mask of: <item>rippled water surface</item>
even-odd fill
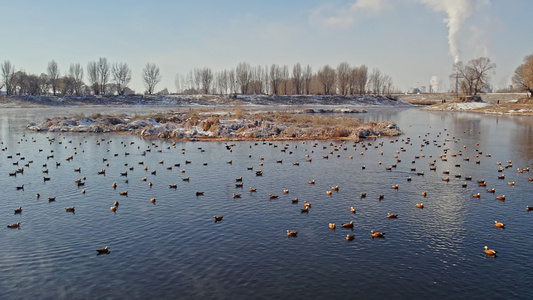
[[[533,168],[533,119],[529,117],[498,117],[464,113],[425,112],[414,109],[371,109],[369,113],[352,116],[368,121],[394,120],[405,134],[398,137],[363,141],[277,142],[236,142],[228,149],[225,143],[179,142],[111,134],[38,133],[23,131],[26,124],[52,115],[77,114],[76,109],[3,109],[0,113],[0,138],[4,149],[0,155],[0,219],[3,223],[0,235],[0,299],[138,299],[157,298],[234,299],[376,299],[384,298],[479,299],[531,298],[533,294],[528,287],[533,283],[533,272],[529,262],[533,253],[533,211],[527,213],[526,206],[533,205],[533,172],[518,173],[517,168]],[[498,257],[486,257],[482,251],[485,245],[498,251]],[[371,239],[370,230],[385,232],[385,239]],[[109,245],[110,254],[97,256],[95,250]],[[312,204],[308,213],[301,213],[304,200]],[[353,230],[341,228],[341,223],[355,222]],[[120,202],[116,214],[109,210],[115,200]],[[495,219],[506,224],[505,229],[494,228]],[[21,222],[20,229],[8,229],[5,225]],[[298,231],[297,237],[287,237],[286,230]],[[387,219],[387,213],[399,214],[397,219]],[[75,213],[67,213],[64,208],[75,206]],[[328,223],[336,223],[336,230],[328,230]],[[242,177],[243,187],[236,187],[238,177]],[[355,234],[354,240],[346,241],[346,234]],[[222,221],[214,222],[214,215],[224,216]],[[479,187],[477,181],[483,179],[488,185]],[[339,190],[327,195],[333,186],[339,186]],[[22,214],[13,214],[17,207],[22,207]],[[415,208],[416,203],[424,203],[424,209]],[[84,185],[77,186],[76,179],[81,179]],[[495,199],[505,194],[505,202]],[[105,168],[105,176],[97,173]],[[429,169],[434,161],[436,170]]]

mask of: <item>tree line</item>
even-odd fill
[[[184,75],[176,74],[175,81],[176,92],[180,94],[212,94],[229,95],[244,94],[297,95],[355,95],[372,94],[387,95],[398,91],[393,88],[393,79],[376,68],[369,72],[366,65],[350,66],[348,62],[342,62],[335,68],[327,65],[314,72],[310,65],[303,66],[299,63],[294,64],[290,70],[289,65],[252,66],[245,62],[241,62],[235,68],[214,72],[209,68],[195,68]],[[0,65],[2,79],[0,89],[4,88],[7,95],[121,95],[134,93],[129,87],[132,77],[132,71],[125,62],[110,63],[105,57],[97,60],[89,62],[85,70],[79,63],[72,63],[67,70],[61,73],[58,64],[53,60],[49,62],[46,71],[39,75],[29,74],[22,70],[17,70],[11,62],[7,60]],[[152,63],[146,63],[142,73],[142,80],[148,95],[156,92],[155,88],[162,78],[159,67]],[[83,80],[85,75],[87,83]]]
[[[391,77],[383,73],[376,67],[370,73],[366,65],[356,66],[350,66],[348,62],[341,62],[335,69],[329,65],[322,66],[315,74],[310,65],[303,66],[299,63],[293,64],[292,69],[287,65],[279,65],[275,64],[263,66],[252,66],[245,62],[241,62],[234,68],[213,73],[210,68],[196,68],[183,75],[177,74],[175,78],[175,86],[178,93],[187,94],[212,94],[229,95],[244,94],[295,95],[352,95],[374,94],[387,95],[393,92],[393,82]]]
[[[29,74],[22,70],[16,71],[15,66],[11,62],[7,60],[2,63],[0,67],[2,78],[0,89],[4,88],[8,96],[13,95],[84,95],[121,95],[134,92],[128,88],[132,78],[132,72],[128,65],[122,62],[114,63],[109,63],[106,58],[99,58],[99,60],[89,62],[86,69],[88,83],[84,83],[84,68],[78,63],[71,64],[68,70],[62,76],[57,63],[53,60],[49,62],[46,71],[39,75]],[[162,79],[159,68],[153,63],[147,63],[143,70],[143,82],[146,88],[146,94],[153,94],[156,86]]]

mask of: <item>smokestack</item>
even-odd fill
[[[461,52],[459,42],[459,37],[464,21],[476,10],[472,0],[420,0],[418,1],[436,12],[444,12],[448,16],[442,20],[448,28],[448,36],[449,52],[454,60],[454,65],[460,61]]]

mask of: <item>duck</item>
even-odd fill
[[[49,197],[48,200],[50,202],[52,202],[56,200],[56,197]]]
[[[355,214],[356,213],[356,209],[354,207],[350,207],[350,212]]]
[[[360,198],[365,198],[366,197],[366,193],[360,193]]]
[[[487,192],[490,193],[495,193],[495,188],[491,188],[493,189],[487,189]]]
[[[505,200],[505,195],[500,195],[502,196],[496,196],[496,199],[499,200]]]
[[[332,189],[330,190],[334,191],[338,191],[339,190],[339,186],[334,186],[330,188]]]
[[[222,221],[223,217],[224,216],[214,216],[214,222]]]
[[[315,184],[315,180],[311,180],[307,182],[310,184]]]
[[[291,203],[293,203],[294,204],[299,202],[299,199],[297,197],[293,199],[292,198]]]
[[[14,210],[14,214],[21,214],[22,212],[22,207],[18,207],[20,208],[17,208]]]
[[[326,191],[326,195],[331,195],[332,193],[332,191]]]
[[[503,228],[506,226],[502,223],[497,221],[494,221],[494,226],[498,228]]]
[[[108,254],[110,253],[109,250],[108,246],[105,247],[100,249],[96,249],[97,253],[97,255],[104,254]]]
[[[169,188],[173,189],[177,189],[177,184],[171,184],[170,183]]]
[[[353,234],[349,234],[346,236],[346,240],[349,241],[355,240],[354,239],[355,235]]]
[[[117,206],[111,206],[110,209],[110,211],[115,212],[116,212],[117,208]]]
[[[7,225],[8,228],[20,228],[20,222],[16,223]]]
[[[269,199],[275,199],[279,197],[277,195],[269,194]]]
[[[510,186],[514,186],[515,184],[515,182],[508,182],[509,187]]]
[[[345,228],[353,228],[353,221],[348,222],[350,223],[346,223],[342,224],[342,227]]]
[[[241,194],[233,194],[233,196],[231,197],[236,198],[241,198]]]
[[[204,192],[200,191],[196,191],[195,195],[198,196],[204,195]]]
[[[425,197],[427,196],[427,192],[425,191],[420,194]]]
[[[301,213],[308,213],[309,209],[309,207],[307,206],[303,206],[305,207],[301,209]]]
[[[336,227],[335,223],[329,223],[328,226],[329,229],[334,230]]]
[[[256,188],[250,187],[249,190],[249,192],[256,192]]]
[[[371,237],[374,238],[383,238],[385,234],[386,233],[377,232],[373,232],[375,231],[371,230]]]
[[[388,213],[387,216],[387,218],[397,218],[397,214]]]
[[[151,198],[150,201],[151,203],[155,204],[156,203],[156,199],[155,198]]]
[[[289,190],[288,189],[284,189],[283,192],[283,193],[288,194],[289,192]]]
[[[305,206],[303,207],[311,207],[311,204],[309,202],[305,201],[304,201],[303,205]]]
[[[297,236],[297,232],[295,231],[286,230],[288,231],[286,232],[287,236],[297,237],[295,236]]]
[[[476,194],[471,195],[475,198],[480,198],[480,193],[476,193]]]
[[[399,185],[392,185],[392,189],[399,189]]]
[[[128,192],[126,191],[122,191],[121,193],[120,191],[120,195],[124,196],[128,196]]]
[[[113,205],[116,207],[118,207],[119,206],[119,202],[117,201],[115,201]]]
[[[380,200],[384,199],[384,195],[383,194],[379,194],[378,196],[378,200]]]
[[[112,188],[116,189],[117,185],[118,184],[114,183],[110,186],[112,186]]]
[[[494,250],[488,248],[488,246],[486,246],[485,245],[484,250],[485,255],[490,256],[496,256],[496,253],[498,253]]]
[[[530,211],[533,210],[533,207],[531,206],[526,206],[526,211]]]
[[[422,203],[417,203],[415,206],[418,208],[424,208],[424,204]]]
[[[75,207],[68,207],[64,209],[67,211],[65,212],[75,212]]]

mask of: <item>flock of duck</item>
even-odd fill
[[[330,142],[326,147],[317,142],[300,142],[306,149],[305,161],[309,163],[316,159],[315,148],[321,148],[328,153],[318,158],[325,160],[337,157],[351,149],[355,154],[343,156],[350,160],[359,159],[368,164],[375,163],[382,165],[380,161],[374,162],[365,160],[365,152],[374,149],[380,149],[386,142],[402,144],[393,155],[395,163],[385,167],[384,172],[390,172],[397,168],[401,160],[400,156],[406,151],[407,146],[413,146],[413,141],[408,137],[388,140],[368,140],[359,142],[343,141]],[[53,150],[39,149],[40,157],[46,162],[42,164],[43,182],[51,181],[48,167],[62,168],[61,160],[71,162],[82,152],[82,141],[76,146],[63,135],[62,139],[54,137],[47,137],[49,144],[68,144],[74,153],[66,157],[56,157]],[[436,157],[428,156],[429,161],[429,171],[437,172],[436,164],[440,161],[445,162],[451,158],[461,159],[465,162],[471,161],[470,157],[463,157],[463,151],[451,153],[451,149],[445,146],[447,142],[457,143],[454,137],[447,137],[440,143],[433,139],[433,146],[443,149],[442,153]],[[6,154],[6,158],[11,161],[15,171],[8,173],[10,177],[21,178],[25,171],[33,164],[33,160],[26,160],[23,153],[10,153],[10,149],[4,146],[1,150]],[[260,144],[277,148],[284,153],[295,151],[291,147],[298,150],[298,145],[281,142],[261,142],[241,142],[250,144],[250,148]],[[157,142],[146,143],[146,147],[137,146],[136,150],[144,157],[149,152],[163,152],[162,147]],[[105,176],[111,159],[120,155],[108,153],[112,156],[102,158],[103,168],[86,176]],[[506,161],[505,165],[500,162],[496,163],[499,180],[506,180],[503,171],[514,168],[511,161]],[[134,164],[124,163],[127,170],[119,173],[125,184],[130,183],[127,175],[136,171]],[[422,143],[419,148],[419,153],[413,157],[412,164],[425,155],[422,151],[424,147],[432,143],[427,137],[421,137]],[[472,159],[480,165],[482,157],[491,157],[490,154],[484,154],[476,148]],[[141,167],[146,174],[157,175],[156,170],[149,170],[144,161],[137,161],[137,168]],[[166,170],[179,169],[180,174],[187,172],[179,162],[171,165],[166,164]],[[381,232],[370,229],[369,238],[376,239],[385,238],[385,232]],[[463,188],[467,187],[472,180],[472,176],[464,176],[458,173],[453,176],[458,179],[464,179]],[[305,215],[311,211],[311,203],[305,200],[300,212]],[[83,187],[88,179],[85,175],[73,181],[77,187]],[[343,188],[336,185],[328,188],[325,192],[326,196],[332,196],[333,192],[337,192]],[[235,189],[241,189],[244,185],[243,176],[234,179]],[[179,148],[178,142],[168,143],[167,149],[180,149],[181,153],[185,155],[185,148]],[[99,138],[94,141],[97,146],[104,145],[111,143],[111,139]],[[264,172],[251,166],[246,169],[254,172],[256,177],[262,177]],[[298,237],[298,231],[291,229],[286,229],[287,237]],[[341,228],[354,229],[354,220],[341,224]],[[485,246],[484,254],[488,256],[496,256],[496,251]],[[445,183],[450,181],[450,170],[444,170],[442,179]],[[151,188],[154,183],[144,176],[138,184],[146,184]],[[119,206],[118,199],[109,208],[110,212],[117,213]],[[21,222],[7,224],[9,229],[21,229]],[[97,254],[110,254],[109,247],[96,249]],[[424,176],[424,171],[417,171],[414,167],[410,169],[412,175]],[[506,227],[503,223],[494,220],[494,227],[502,229]],[[214,223],[223,221],[223,215],[213,215]],[[476,182],[480,187],[484,187],[488,184],[483,178]],[[384,215],[390,219],[398,219],[398,214],[388,213]],[[225,144],[225,150],[231,152],[236,144]],[[347,234],[344,238],[348,241],[354,241],[355,234]],[[265,158],[261,155],[257,162],[259,167],[264,165]],[[242,198],[242,193],[235,192],[230,196],[234,199]],[[329,222],[327,227],[333,231],[338,227],[335,223]],[[14,215],[22,214],[23,207],[14,208]],[[74,206],[64,207],[66,212],[72,213],[76,210]],[[497,194],[494,199],[505,201],[505,194]],[[529,168],[518,168],[517,173],[524,173],[529,172]],[[111,182],[109,187],[115,191],[119,185],[115,182]],[[346,209],[354,215],[357,210],[353,205]],[[74,167],[73,172],[79,174],[83,173],[81,167]],[[24,184],[15,185],[16,190],[24,191]],[[119,191],[120,196],[128,197],[128,190]],[[279,195],[268,193],[269,199],[277,199]],[[424,203],[416,203],[416,208],[424,210]],[[204,195],[204,191],[196,191],[194,196],[199,197]],[[300,199],[291,197],[291,204],[299,203]],[[134,149],[135,145],[133,141],[129,145],[124,142],[124,149],[128,146]],[[250,186],[249,193],[256,193],[258,188]],[[400,189],[400,184],[395,184],[389,187],[395,190]],[[47,202],[54,202],[57,197],[50,195]],[[489,188],[486,193],[496,194],[495,188]],[[367,193],[363,192],[359,194],[360,199],[367,198]],[[290,189],[279,189],[284,194],[290,194]],[[473,193],[472,198],[480,198],[482,193]],[[155,205],[157,200],[153,197],[147,201]],[[170,184],[169,189],[178,189],[177,184]],[[315,179],[309,179],[308,185],[315,185]],[[377,200],[385,199],[383,194],[377,194]],[[276,159],[274,163],[283,164],[283,159]],[[420,196],[427,197],[428,191],[422,191]],[[190,177],[181,177],[184,182],[190,181]],[[508,187],[514,186],[515,182],[508,181]],[[405,179],[409,182],[414,179],[408,175]],[[161,160],[156,163],[165,166],[165,161]],[[234,160],[228,160],[225,164],[232,165]],[[192,162],[186,159],[183,165],[188,165]],[[299,166],[301,162],[291,162],[295,166]],[[85,195],[87,189],[83,188],[80,192]],[[526,206],[527,211],[533,210],[532,206]],[[28,141],[25,135],[20,142]],[[125,152],[124,157],[130,156],[130,152]],[[54,163],[47,162],[55,159],[60,159]],[[201,147],[197,147],[201,152],[206,151]],[[36,193],[36,198],[41,198],[40,193]],[[527,180],[533,184],[533,177]],[[379,155],[384,156],[384,152],[380,151]],[[84,144],[91,141],[85,139]],[[364,164],[361,169],[367,169]],[[33,148],[27,147],[28,152]],[[459,161],[455,166],[460,167]],[[204,161],[202,165],[208,165]]]

